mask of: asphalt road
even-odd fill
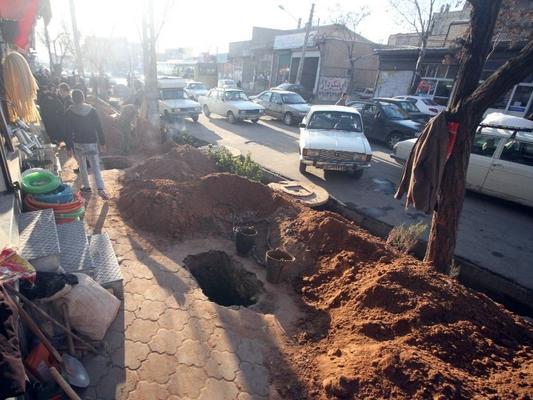
[[[217,143],[237,148],[244,154],[250,152],[253,160],[271,170],[294,180],[310,181],[328,190],[330,194],[353,208],[393,225],[404,224],[411,224],[421,221],[427,222],[429,230],[430,218],[417,210],[404,208],[404,201],[393,199],[393,194],[401,176],[402,167],[390,158],[388,149],[377,143],[371,143],[373,150],[373,159],[371,168],[366,171],[361,179],[356,180],[348,175],[340,173],[329,173],[325,179],[323,171],[308,166],[305,176],[298,172],[298,127],[286,127],[282,122],[265,117],[257,125],[250,122],[240,122],[233,125],[221,117],[213,116],[209,119],[201,115],[198,123],[187,122],[188,131],[192,135],[211,143]],[[471,192],[467,192],[460,225],[456,254],[468,259],[529,289],[533,289],[533,209]]]

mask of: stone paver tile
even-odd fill
[[[189,310],[193,316],[197,318],[208,319],[212,319],[216,317],[218,313],[218,309],[221,307],[216,304],[208,300],[202,300],[200,301],[194,301],[191,306]]]
[[[231,381],[235,379],[236,373],[239,369],[239,360],[236,354],[228,352],[222,352],[215,350],[213,350],[206,364],[205,369],[209,377]]]
[[[228,382],[224,380],[217,380],[213,378],[208,378],[205,388],[203,388],[198,399],[201,400],[235,400],[239,392],[236,386],[233,382]]]
[[[140,262],[125,261],[123,264],[123,272],[131,275],[136,278],[151,280],[154,278],[154,274],[147,266]]]
[[[159,330],[149,343],[151,351],[163,354],[164,353],[171,355],[175,354],[179,345],[182,342],[177,332],[164,329],[159,329]]]
[[[170,293],[179,293],[183,294],[189,291],[190,287],[190,282],[185,280],[176,273],[174,272],[164,271],[157,269],[154,273],[157,282],[158,282],[167,289]]]
[[[133,311],[124,310],[124,326],[126,330],[132,323],[136,318],[136,317]]]
[[[134,391],[129,394],[128,400],[148,400],[146,399],[155,400],[167,400],[169,395],[165,387],[154,382],[144,381],[140,381]]]
[[[176,372],[171,376],[167,386],[169,393],[184,398],[191,399],[195,399],[199,396],[201,389],[205,387],[207,376],[203,368],[198,368],[181,364],[176,367]]]
[[[184,328],[180,333],[180,337],[184,339],[190,339],[197,340],[203,342],[207,342],[213,333],[214,329],[214,324],[209,320],[193,318],[190,318],[187,324]]]
[[[135,294],[143,295],[144,298],[144,294],[150,287],[155,286],[155,285],[152,280],[138,278],[134,278],[129,282],[124,285],[124,291],[128,293]]]
[[[117,382],[116,386],[116,392],[117,396],[116,399],[122,399],[126,400],[131,392],[136,388],[139,379],[138,378],[137,372],[126,368],[124,371],[124,380]]]
[[[174,357],[157,353],[150,353],[145,361],[141,365],[141,366],[137,371],[140,381],[156,382],[160,384],[166,384],[171,376],[175,371],[176,367],[176,360]]]
[[[209,345],[214,349],[221,351],[235,352],[242,338],[242,337],[230,329],[226,329],[218,327],[215,327],[211,336],[208,341]]]
[[[124,307],[125,311],[128,311],[133,312],[137,310],[144,301],[144,297],[139,294],[133,293],[132,293],[125,291],[124,298]]]
[[[204,343],[194,340],[187,339],[182,343],[178,349],[176,356],[179,363],[189,365],[194,365],[200,367],[204,367],[210,355],[210,350],[208,345]]]
[[[167,298],[169,294],[169,291],[163,287],[158,284],[155,284],[150,286],[145,290],[143,296],[144,294],[145,299],[149,300],[156,301],[164,302]]]
[[[159,328],[157,322],[149,321],[150,320],[135,319],[129,328],[125,331],[125,338],[134,341],[139,341],[147,344],[156,333]]]
[[[171,309],[176,309],[187,310],[186,306],[185,305],[185,299],[183,295],[172,294],[166,298],[165,303],[166,306]]]
[[[150,320],[156,322],[166,309],[165,303],[158,301],[146,301],[141,304],[139,309],[135,311],[135,315],[137,318]]]
[[[181,331],[188,322],[190,316],[187,312],[180,309],[175,309],[169,308],[161,315],[158,321],[159,326],[168,330],[177,331]]]
[[[257,395],[253,395],[245,392],[242,392],[237,396],[237,400],[267,400],[267,397]]]
[[[135,342],[127,339],[124,343],[124,349],[114,352],[112,356],[114,364],[121,367],[125,367],[131,370],[135,370],[139,368],[150,352],[150,348],[147,344],[140,342]],[[122,357],[122,360],[119,358]]]
[[[251,339],[244,338],[241,341],[237,349],[237,354],[242,362],[247,362],[259,364],[262,364],[264,359],[263,354],[265,347],[260,341]]]
[[[242,362],[240,365],[240,370],[237,372],[235,382],[239,390],[255,395],[266,396],[269,392],[269,374],[267,369],[263,366],[246,362]]]

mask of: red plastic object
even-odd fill
[[[449,133],[449,139],[446,158],[447,160],[450,156],[454,148],[456,141],[457,133],[460,125],[459,122],[448,122],[447,125]]]
[[[49,368],[52,366],[57,366],[57,364],[49,352],[43,344],[39,342],[31,351],[28,355],[24,361],[25,366],[31,371],[31,373],[42,381],[45,382],[52,380],[52,377],[49,372]]]

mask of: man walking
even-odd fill
[[[344,106],[346,106],[347,94],[348,93],[343,92],[341,96],[338,101],[337,101],[335,105]]]
[[[101,124],[95,109],[84,101],[85,99],[82,90],[73,90],[72,95],[73,105],[67,110],[66,117],[67,139],[67,148],[74,151],[78,163],[83,185],[81,192],[91,192],[90,184],[87,167],[87,161],[88,161],[94,174],[99,195],[105,200],[109,199],[105,189],[100,167],[99,158],[99,144],[102,150],[105,148],[105,140]]]

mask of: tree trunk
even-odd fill
[[[465,194],[466,175],[473,136],[485,110],[478,107],[468,100],[478,85],[485,60],[489,50],[492,36],[502,0],[470,0],[472,6],[470,30],[461,60],[457,79],[449,101],[448,112],[448,120],[459,122],[459,127],[454,148],[451,155],[446,164],[439,191],[437,208],[433,215],[428,245],[424,260],[434,265],[439,271],[444,272],[448,270],[452,261],[456,243],[458,226]]]
[[[424,35],[421,40],[421,47],[419,51],[414,73],[408,93],[408,94],[412,95],[416,94],[417,89],[421,79],[421,74],[422,62],[425,56],[427,47],[427,39],[428,41],[427,35]]]

